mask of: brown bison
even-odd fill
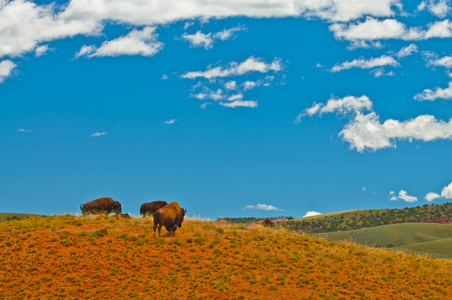
[[[156,201],[150,202],[142,204],[140,210],[140,214],[144,217],[148,215],[151,215],[160,208],[166,206],[168,203],[166,201],[158,200]]]
[[[162,226],[165,226],[166,230],[170,233],[174,234],[177,228],[182,226],[181,225],[184,219],[185,213],[188,211],[185,209],[181,209],[178,202],[172,202],[167,205],[159,209],[153,214],[154,220],[154,235],[157,227],[158,227],[158,231],[160,236],[160,231]]]
[[[117,201],[115,201],[110,197],[102,197],[86,203],[85,204],[81,204],[80,208],[82,212],[83,215],[88,214],[100,214],[104,213],[109,214],[113,212],[117,214],[122,212],[122,208],[121,204]]]

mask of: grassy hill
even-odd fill
[[[155,236],[152,232],[152,219],[146,218],[118,219],[114,216],[96,216],[79,217],[69,215],[65,216],[40,217],[0,223],[0,299],[219,299],[402,299],[446,299],[452,295],[452,262],[344,243],[332,242],[280,229],[266,228],[258,225],[246,226],[221,222],[186,220],[174,236]]]
[[[355,230],[315,234],[315,236],[327,239],[333,241],[351,241],[363,245],[367,245],[375,247],[392,247],[401,248],[418,252],[427,253],[437,257],[443,257],[452,258],[452,225],[448,224],[420,223],[404,223],[402,224],[395,224]]]
[[[331,213],[296,219],[286,222],[280,224],[289,230],[302,231],[306,233],[320,233],[352,230],[392,224],[405,223],[416,223],[420,222],[431,223],[447,223],[452,224],[452,203],[439,204],[427,205],[409,208],[399,209],[371,209],[350,211]]]
[[[0,222],[3,222],[13,220],[19,220],[19,219],[35,217],[41,216],[42,215],[32,214],[14,213],[0,213]]]

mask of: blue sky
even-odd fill
[[[177,201],[193,216],[208,218],[250,216],[286,216],[301,217],[307,214],[370,208],[395,208],[447,202],[452,198],[452,109],[452,29],[450,1],[346,0],[306,1],[296,0],[246,1],[157,0],[146,3],[136,0],[110,2],[105,0],[39,1],[0,1],[0,187],[1,211],[50,214],[79,213],[80,204],[106,195],[122,202],[124,212],[138,214],[141,203],[157,200]]]

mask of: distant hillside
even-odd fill
[[[292,217],[278,216],[280,217],[257,218],[255,217],[243,217],[231,218],[227,217],[223,218],[219,218],[218,221],[225,221],[232,224],[240,224],[242,225],[255,223],[262,220],[269,219],[274,222],[283,222],[293,220],[295,219]]]
[[[13,220],[18,220],[26,218],[37,217],[42,215],[32,214],[14,213],[0,213],[0,222],[3,222]]]
[[[152,218],[119,219],[115,216],[66,216],[39,217],[0,223],[0,299],[263,299],[448,299],[452,293],[452,262],[344,243],[332,242],[280,229],[269,228],[257,225],[234,225],[223,222],[194,220],[186,219],[174,236],[168,236],[166,230],[162,228],[162,236],[154,236],[152,229]]]
[[[332,241],[350,241],[358,244],[376,247],[393,247],[412,251],[420,253],[426,253],[436,257],[447,258],[452,258],[452,224],[418,223],[405,223],[401,224],[394,224],[348,231],[344,231],[314,234],[317,236]]]
[[[417,223],[422,222],[429,223],[452,224],[452,203],[438,204],[420,206],[411,208],[397,209],[374,209],[350,211],[333,213],[314,216],[296,219],[280,224],[289,230],[302,231],[308,233],[320,233],[353,230],[374,227],[384,225],[404,223]]]

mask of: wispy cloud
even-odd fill
[[[447,88],[443,88],[437,87],[433,90],[429,89],[426,89],[422,92],[416,95],[415,95],[414,99],[417,100],[421,101],[425,100],[432,101],[439,99],[449,100],[452,99],[452,82],[449,82],[448,86]]]
[[[76,57],[88,56],[89,57],[102,57],[109,56],[113,57],[123,55],[130,55],[153,56],[163,48],[163,43],[158,41],[158,34],[155,33],[156,29],[153,27],[148,26],[143,28],[142,30],[138,30],[134,29],[126,35],[113,40],[104,42],[98,49],[96,46],[83,46],[76,55]]]
[[[233,27],[235,28],[225,29],[222,31],[215,33],[203,33],[199,30],[193,34],[184,33],[181,38],[189,42],[191,47],[204,47],[206,50],[212,48],[215,41],[218,40],[224,41],[233,38],[235,33],[245,29],[241,27]]]
[[[179,121],[178,119],[171,119],[163,122],[166,124],[173,124]]]
[[[366,59],[362,59],[362,58],[351,61],[344,62],[340,64],[335,65],[331,70],[331,72],[337,72],[353,68],[369,69],[378,67],[387,66],[397,67],[399,64],[393,57],[385,55],[375,58]]]
[[[25,129],[17,129],[18,132],[30,133],[32,131]]]
[[[107,134],[107,132],[96,132],[90,135],[92,137],[96,137],[103,136]]]
[[[38,47],[35,50],[35,56],[38,57],[42,56],[47,53],[47,52],[51,50],[48,45],[42,45]]]
[[[244,210],[249,209],[261,210],[270,211],[283,211],[283,210],[271,205],[263,204],[258,204],[256,205],[246,205],[244,209]]]
[[[426,0],[428,1],[423,1],[419,4],[418,9],[420,11],[427,9],[431,14],[436,16],[440,18],[445,18],[451,10],[450,4],[450,0]]]

